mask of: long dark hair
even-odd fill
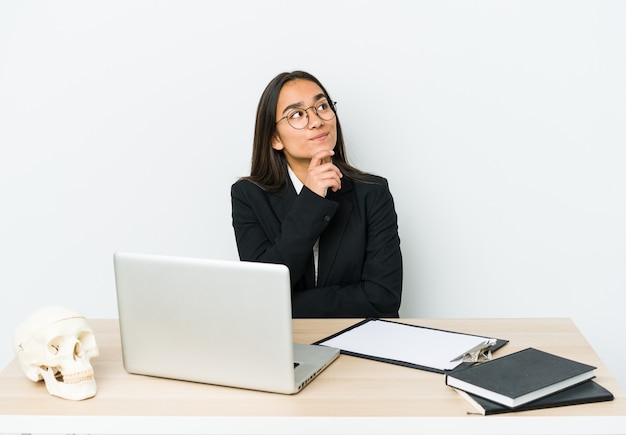
[[[298,79],[308,80],[317,84],[322,90],[328,101],[333,101],[324,87],[316,77],[304,71],[295,71],[291,72],[283,72],[270,81],[263,93],[258,104],[255,126],[250,176],[243,178],[253,182],[268,191],[278,190],[285,182],[288,175],[286,158],[283,152],[272,148],[272,140],[276,131],[276,110],[280,91],[287,82]],[[337,140],[332,161],[346,177],[358,179],[365,174],[348,163],[342,131],[338,117],[336,117]]]

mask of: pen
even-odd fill
[[[480,350],[485,350],[492,346],[497,341],[493,339],[489,339],[484,341],[473,347],[467,351],[449,361],[452,362],[462,359],[465,355],[473,353]]]

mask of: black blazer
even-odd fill
[[[278,192],[267,192],[250,181],[240,180],[233,184],[231,190],[233,224],[240,260],[285,264],[290,270],[292,289],[292,309],[294,317],[398,317],[402,290],[402,261],[396,214],[392,197],[386,179],[369,175],[366,181],[351,180],[344,176],[339,192],[329,192],[326,198],[320,197],[305,186],[298,196],[289,178]],[[314,280],[312,248],[319,236],[320,241],[317,285]]]

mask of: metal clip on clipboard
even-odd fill
[[[497,340],[491,339],[482,342],[467,351],[449,361],[452,362],[462,360],[462,362],[471,362],[473,363],[489,361],[492,357],[491,350],[492,346],[496,344]]]

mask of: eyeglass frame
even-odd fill
[[[318,101],[316,104],[303,109],[293,109],[288,113],[275,122],[275,126],[276,125],[283,120],[287,119],[289,126],[297,130],[302,130],[306,128],[309,124],[310,120],[308,113],[308,109],[313,109],[317,117],[324,121],[330,121],[336,117],[336,106],[337,102],[335,100],[334,102],[327,100],[327,102],[330,106],[333,113],[333,117],[329,119],[325,119],[320,116],[317,110],[316,106],[320,104]],[[289,115],[296,110],[303,110],[307,118],[307,123],[303,127],[299,128],[293,126],[289,121]]]

